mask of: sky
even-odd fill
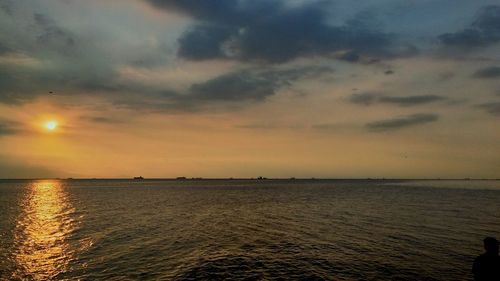
[[[500,178],[500,5],[497,0],[367,0],[363,1],[341,0],[66,0],[0,0],[0,178],[79,177],[229,177],[408,178]],[[58,124],[52,131],[46,127],[50,120]]]

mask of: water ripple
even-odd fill
[[[0,280],[465,280],[470,279],[470,267],[475,256],[481,252],[481,240],[485,235],[500,236],[498,208],[500,204],[500,191],[491,182],[486,189],[479,187],[456,188],[417,184],[413,187],[409,181],[401,185],[356,181],[115,181],[55,181],[0,181]]]

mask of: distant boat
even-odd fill
[[[175,179],[180,180],[185,180],[188,178],[184,177],[178,177]]]
[[[132,179],[137,180],[141,180],[145,179],[141,176],[137,176],[139,177],[135,177]]]

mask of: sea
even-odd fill
[[[500,238],[500,180],[355,180],[286,179],[278,180],[202,180],[70,180],[0,180],[0,280],[472,280],[471,269],[474,258],[483,252],[482,241],[488,235]]]

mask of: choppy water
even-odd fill
[[[472,260],[482,251],[482,239],[488,235],[500,237],[500,181],[437,181],[403,182],[298,180],[292,181],[242,181],[238,180],[182,181],[73,180],[69,181],[40,180],[36,181],[0,181],[0,280],[11,280],[263,280],[469,280]]]

